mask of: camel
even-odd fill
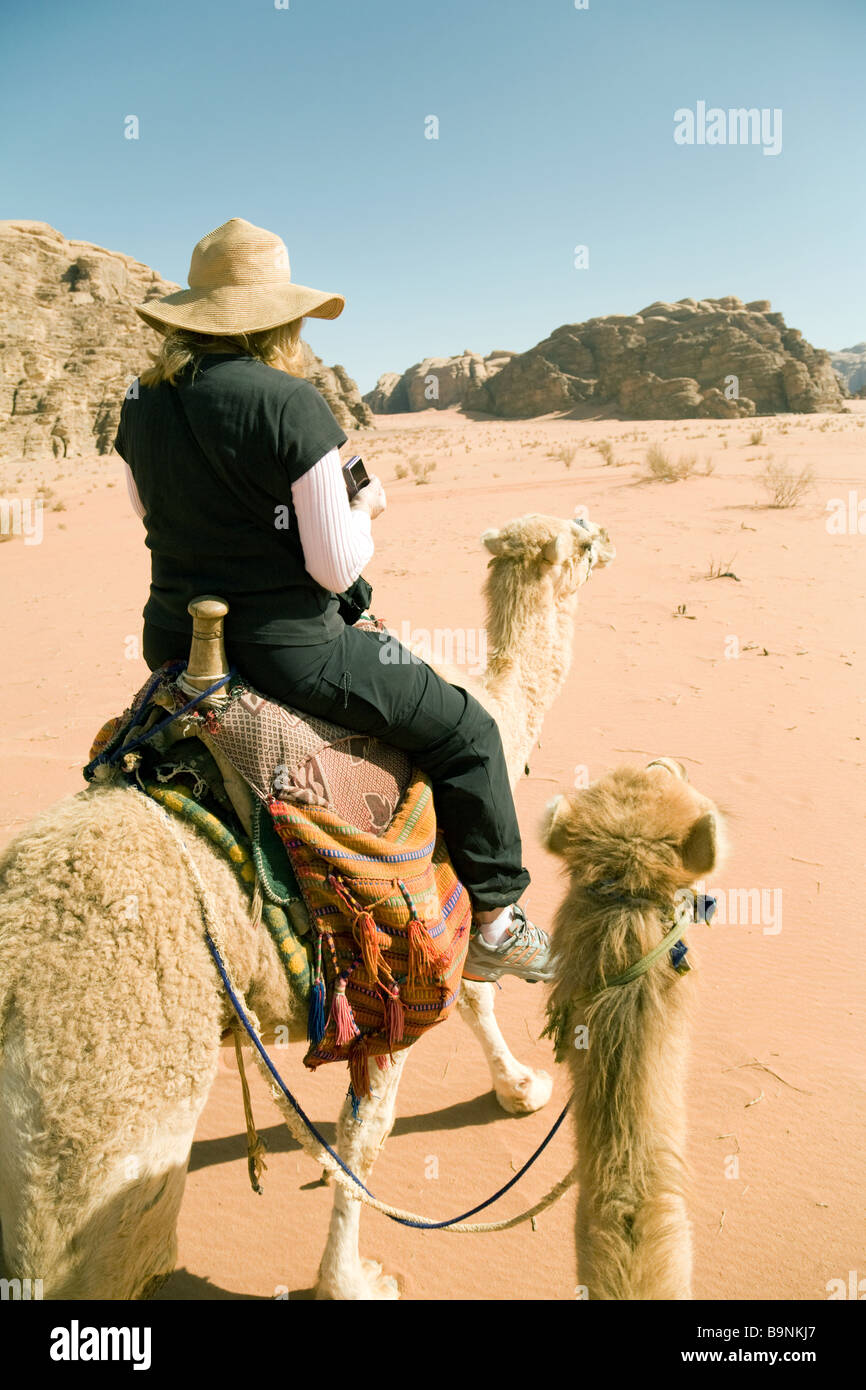
[[[221,1039],[232,1012],[202,937],[202,888],[218,907],[221,934],[235,979],[266,1033],[306,1039],[306,1010],[292,993],[269,933],[251,929],[249,899],[225,861],[191,825],[161,823],[153,803],[125,783],[94,784],[41,814],[7,849],[0,863],[0,1221],[8,1275],[41,1278],[47,1299],[148,1298],[175,1270],[177,1219],[195,1127],[218,1066]],[[492,658],[477,693],[499,721],[513,783],[523,769],[548,707],[566,680],[578,591],[592,572],[615,556],[605,531],[593,524],[530,514],[481,537],[490,556],[486,595]],[[396,1282],[358,1254],[360,1204],[338,1186],[316,1291],[321,1299],[397,1298]],[[551,1079],[514,1061],[495,1022],[490,984],[465,984],[460,1008],[487,1054],[497,1096],[509,1112],[532,1111],[550,1098]],[[377,1094],[361,1102],[359,1123],[346,1103],[337,1125],[341,1158],[365,1181],[393,1122],[397,1088],[408,1052],[377,1078]]]
[[[620,985],[614,981],[661,942],[679,905],[678,925],[693,918],[694,901],[689,887],[721,861],[725,829],[715,806],[689,786],[681,763],[661,757],[642,770],[622,766],[581,791],[557,798],[547,809],[542,841],[564,862],[570,885],[555,922],[551,1016],[556,1022],[559,1059],[566,1061],[574,1079],[579,1192],[576,1238],[579,1280],[588,1298],[619,1301],[691,1298],[691,1236],[686,1207],[684,1091],[693,977],[679,974],[668,950],[662,950],[644,972]]]

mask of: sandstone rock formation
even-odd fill
[[[866,385],[866,342],[861,342],[851,347],[835,352],[831,352],[830,358],[833,368],[842,379],[852,395],[858,395]]]
[[[400,376],[384,377],[366,399],[374,410],[415,410],[442,403],[456,374],[461,383],[469,374],[455,366],[471,360],[485,364],[484,378],[474,386],[467,383],[460,402],[465,408],[511,419],[589,407],[635,419],[715,418],[841,409],[844,395],[826,352],[815,349],[764,300],[747,303],[730,296],[715,300],[684,299],[674,304],[655,302],[635,315],[610,315],[560,327],[551,336],[523,354],[505,354],[494,363],[471,354],[455,359],[430,359]],[[450,383],[437,402],[426,399],[418,384],[426,372]]]
[[[122,400],[129,383],[146,364],[157,337],[134,313],[134,304],[170,293],[179,287],[131,257],[80,240],[69,241],[46,223],[22,220],[0,221],[0,457],[30,460],[111,452]],[[328,368],[308,349],[309,374],[346,430],[373,421],[356,387],[341,367]]]
[[[376,413],[399,413],[430,408],[442,409],[465,405],[474,392],[507,364],[516,354],[505,350],[495,350],[486,357],[467,350],[463,354],[451,358],[431,357],[407,369],[403,374],[387,373],[380,377],[375,388],[364,396],[364,401]]]
[[[305,357],[305,375],[325,398],[337,420],[347,432],[374,423],[372,411],[362,398],[358,386],[341,365],[327,366],[317,357],[308,344],[304,343]]]

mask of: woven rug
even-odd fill
[[[371,1058],[380,1066],[449,1014],[456,1001],[469,938],[471,904],[437,832],[431,787],[424,775],[414,771],[406,754],[379,741],[282,706],[234,678],[226,704],[203,713],[192,709],[184,717],[202,728],[255,794],[254,841],[246,845],[238,826],[227,831],[224,788],[210,786],[201,806],[197,783],[165,791],[165,759],[181,761],[187,774],[201,769],[189,746],[204,748],[195,737],[167,747],[164,727],[190,700],[176,683],[182,668],[175,664],[153,674],[125,712],[102,727],[94,742],[84,776],[95,778],[101,765],[118,768],[142,790],[205,830],[219,848],[221,836],[207,816],[234,838],[236,867],[241,855],[247,880],[258,878],[269,907],[290,906],[290,918],[262,912],[295,989],[309,1004],[309,1067],[347,1059],[355,1098],[369,1094]],[[284,873],[274,858],[277,837],[286,851]],[[302,902],[305,910],[300,931],[297,910]],[[168,697],[169,712],[155,699]]]
[[[286,847],[318,938],[309,1020],[310,1047],[304,1061],[309,1068],[345,1058],[348,1062],[355,1096],[369,1095],[371,1058],[383,1066],[396,1051],[408,1046],[451,1012],[458,994],[469,938],[471,907],[466,890],[457,878],[441,836],[437,834],[432,792],[426,777],[416,773],[388,829],[379,836],[349,824],[329,808],[296,808],[274,799],[269,805],[274,824]]]

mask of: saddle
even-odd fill
[[[260,915],[276,941],[292,986],[308,1004],[308,1067],[348,1060],[354,1097],[369,1095],[371,1060],[382,1066],[448,1015],[456,1002],[469,938],[471,908],[437,828],[430,784],[403,752],[380,741],[295,710],[256,691],[228,668],[223,641],[224,601],[207,596],[192,601],[193,635],[188,663],[170,663],[153,674],[126,711],[99,730],[84,775],[91,781],[118,772],[173,813],[185,816],[223,850],[249,888]],[[384,626],[367,615],[360,622],[378,631]]]

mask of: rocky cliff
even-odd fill
[[[443,409],[467,404],[470,397],[515,356],[513,352],[496,349],[486,357],[467,350],[463,354],[451,358],[430,357],[401,373],[387,373],[380,377],[375,388],[364,396],[365,403],[376,413],[399,413],[430,408]]]
[[[497,416],[519,418],[588,407],[635,419],[743,416],[791,411],[808,412],[841,409],[844,393],[826,352],[815,349],[765,301],[744,302],[730,295],[716,300],[685,299],[673,304],[655,302],[634,315],[610,315],[560,327],[551,336],[523,354],[503,354],[492,361],[468,353],[454,359],[430,359],[402,375],[383,378],[365,399],[375,411],[418,410],[447,401]],[[439,400],[431,399],[431,378],[438,378]],[[466,362],[475,366],[475,378],[464,366]]]
[[[82,241],[69,241],[46,223],[22,220],[0,221],[0,457],[31,459],[111,452],[123,394],[136,374],[147,364],[157,336],[134,314],[134,304],[170,293],[179,288],[131,257]],[[343,368],[325,366],[307,347],[308,373],[346,430],[372,422],[371,413]]]
[[[833,368],[842,379],[850,392],[855,395],[860,393],[866,385],[866,342],[860,342],[850,348],[831,353],[830,358]]]

